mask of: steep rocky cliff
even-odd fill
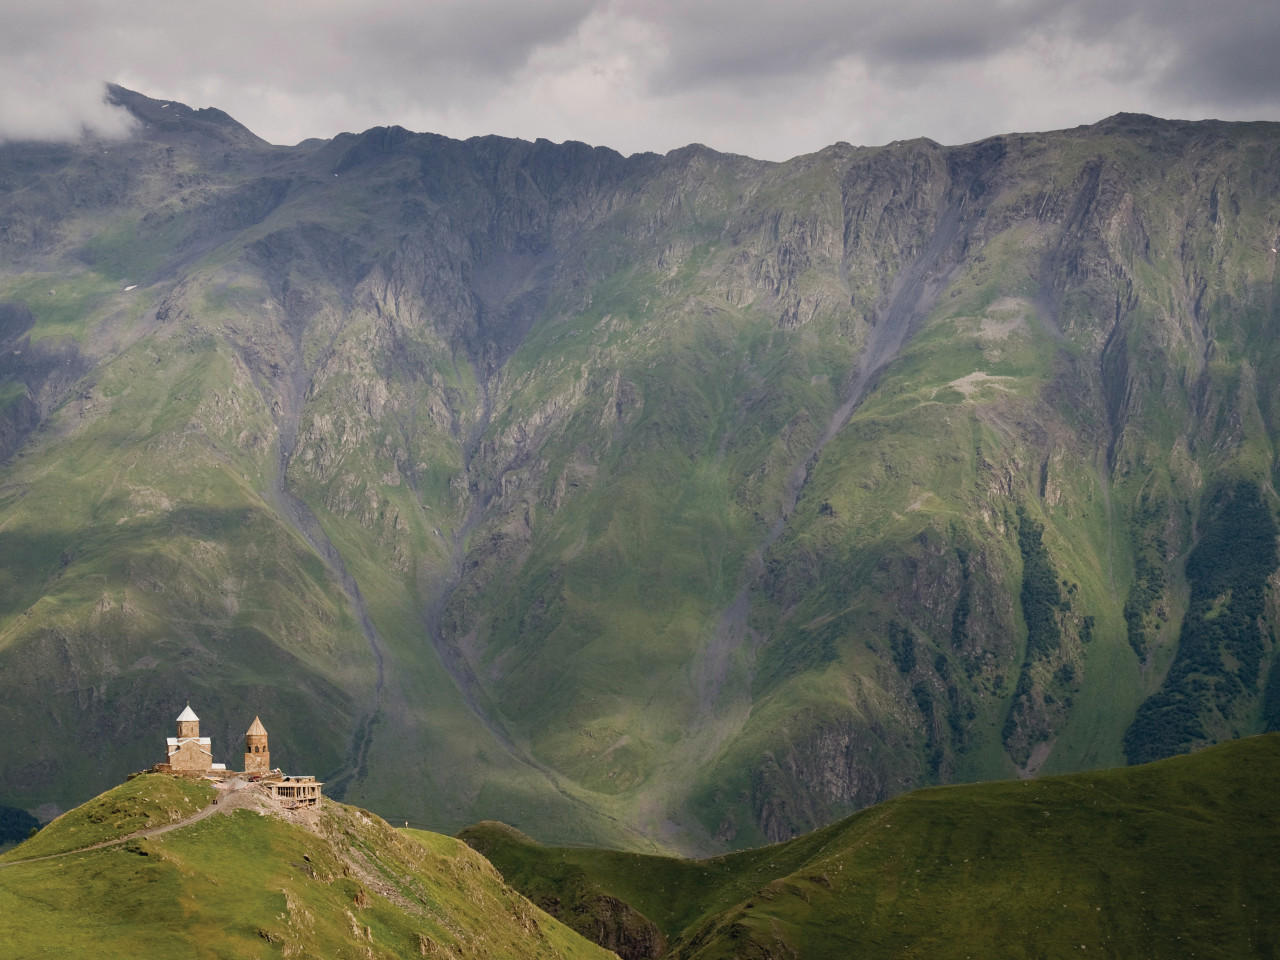
[[[779,840],[917,784],[1081,768],[1171,753],[1259,729],[1280,714],[1273,639],[1276,247],[1280,232],[1280,130],[1270,124],[1175,123],[1124,114],[1090,127],[947,148],[926,140],[826,151],[774,165],[691,146],[662,157],[491,137],[460,142],[388,127],[287,148],[266,146],[226,116],[114,90],[140,122],[129,141],[0,146],[0,452],[9,454],[0,483],[0,683],[5,720],[28,735],[0,745],[6,803],[65,805],[146,761],[184,699],[199,700],[229,750],[241,714],[260,712],[282,749],[379,811],[447,828],[485,816],[508,820],[541,837],[698,849]],[[1216,573],[1244,530],[1256,541],[1228,579]]]

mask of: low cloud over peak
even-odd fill
[[[55,83],[41,82],[28,76],[0,77],[0,140],[56,140],[75,139],[87,134],[111,137],[126,136],[133,126],[133,121],[127,112],[108,102],[105,85],[99,80],[62,81]]]

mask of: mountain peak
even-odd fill
[[[107,102],[125,109],[141,123],[144,128],[156,130],[163,135],[193,135],[219,140],[241,146],[268,146],[266,142],[222,110],[215,108],[193,108],[179,101],[155,99],[113,83],[107,83]]]

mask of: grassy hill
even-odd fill
[[[513,886],[585,929],[599,898],[616,898],[655,925],[670,943],[665,956],[688,958],[741,957],[1160,957],[1268,957],[1280,950],[1280,921],[1272,906],[1280,876],[1280,820],[1273,801],[1280,787],[1280,736],[1268,734],[1137,767],[1039,779],[917,790],[793,841],[698,862],[588,849],[544,847],[500,824],[480,824],[460,834],[494,863]]]
[[[205,806],[212,792],[207,786],[162,775],[143,775],[60,817],[34,838],[0,858],[0,939],[5,957],[99,956],[104,957],[418,957],[605,958],[611,955],[577,936],[508,888],[488,863],[457,840],[421,831],[396,831],[374,815],[329,801],[308,824],[247,809],[212,816],[168,832],[94,850],[84,846],[179,819]]]

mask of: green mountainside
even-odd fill
[[[946,147],[923,139],[867,149],[842,144],[779,164],[689,146],[662,156],[487,137],[462,142],[388,127],[285,147],[264,144],[227,115],[110,89],[138,121],[129,140],[0,144],[0,562],[0,723],[22,734],[0,742],[0,805],[66,808],[162,757],[160,740],[187,699],[198,706],[217,759],[234,763],[246,717],[263,716],[279,763],[325,775],[336,795],[437,830],[494,817],[544,840],[704,854],[788,838],[920,785],[1087,769],[1166,755],[1280,726],[1280,658],[1276,658],[1277,245],[1280,241],[1280,126],[1115,117],[1089,127]]]
[[[611,954],[582,939],[508,888],[489,864],[457,840],[421,831],[397,831],[367,812],[326,801],[310,823],[248,809],[212,816],[154,836],[133,837],[120,844],[87,850],[88,843],[132,836],[140,828],[178,822],[205,807],[214,792],[207,785],[160,775],[143,775],[56,819],[32,839],[0,858],[0,938],[6,958],[94,955],[109,958],[314,956],[319,957],[407,957],[608,958]]]
[[[624,959],[661,956],[687,958],[996,957],[1094,956],[1117,957],[1274,957],[1280,947],[1280,921],[1272,907],[1280,870],[1280,822],[1273,805],[1280,782],[1280,736],[1269,734],[1138,767],[1030,780],[920,789],[793,841],[700,861],[592,849],[544,847],[502,824],[477,824],[460,835],[492,861],[511,885],[588,936],[616,945],[622,925],[601,925],[600,917],[627,918],[626,930],[649,930],[648,938],[624,938],[616,950]]]

